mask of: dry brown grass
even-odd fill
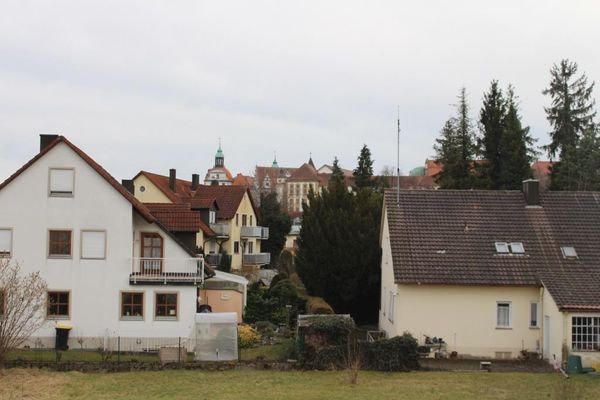
[[[0,400],[33,399],[38,399],[51,400],[63,398],[61,388],[68,380],[68,374],[64,374],[50,373],[42,370],[32,369],[14,369],[6,370],[0,369]]]

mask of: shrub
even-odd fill
[[[419,369],[417,346],[417,341],[413,336],[408,333],[404,333],[403,335],[383,340],[372,342],[360,342],[360,349],[361,359],[364,369],[380,371],[407,371]]]
[[[307,313],[310,314],[335,314],[332,308],[325,300],[320,297],[314,297],[310,296],[312,297],[308,297],[306,305]]]
[[[240,348],[247,348],[252,347],[259,344],[261,337],[259,333],[250,326],[245,324],[243,324],[238,327],[239,340],[239,344]]]

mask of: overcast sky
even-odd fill
[[[119,179],[132,177],[141,169],[167,174],[169,168],[177,168],[179,177],[189,178],[193,172],[203,175],[212,164],[220,136],[227,166],[234,173],[252,174],[255,165],[270,165],[275,151],[280,166],[300,166],[311,154],[317,167],[338,157],[343,168],[353,169],[363,143],[372,150],[376,173],[385,165],[396,165],[396,122],[398,105],[401,119],[400,166],[405,173],[434,154],[432,145],[446,119],[451,115],[461,85],[466,87],[474,119],[481,105],[482,95],[492,79],[498,79],[503,87],[512,82],[520,98],[523,118],[541,145],[547,143],[549,127],[542,107],[550,102],[541,93],[548,83],[550,66],[565,57],[577,62],[590,80],[600,80],[600,3],[595,1],[324,1],[71,1],[2,1],[0,9],[0,182],[37,153],[39,133],[60,133],[69,138]],[[599,101],[599,87],[593,95]]]

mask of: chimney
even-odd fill
[[[133,180],[127,179],[123,179],[122,181],[122,185],[126,190],[132,194],[135,194]]]
[[[169,185],[170,189],[174,192],[176,192],[176,169],[170,169],[169,172]]]
[[[528,179],[523,182],[522,190],[524,194],[527,206],[540,206],[539,195],[539,181],[534,179]]]
[[[192,174],[192,179],[191,190],[195,191],[198,188],[199,184],[199,174]]]
[[[50,144],[60,136],[56,134],[40,134],[40,152],[42,151]]]

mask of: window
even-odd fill
[[[511,302],[497,302],[497,322],[496,324],[497,328],[511,328]]]
[[[247,216],[248,215],[244,214],[242,216],[242,226],[246,226],[247,224]]]
[[[249,226],[252,226],[253,224],[253,217],[251,214],[249,217]]]
[[[70,293],[67,291],[49,291],[47,301],[47,318],[52,319],[63,319],[69,317],[69,301]]]
[[[53,197],[73,197],[74,179],[74,169],[60,168],[51,168],[49,171],[49,195]]]
[[[239,226],[239,214],[236,214],[235,219],[236,226]]]
[[[234,244],[234,254],[239,254],[239,241],[235,241]]]
[[[539,327],[539,303],[537,302],[531,302],[530,305],[530,327],[535,328]]]
[[[213,224],[216,223],[216,212],[211,210],[210,212],[209,210],[209,224]]]
[[[71,241],[71,236],[72,232],[69,230],[49,230],[49,236],[48,257],[67,258],[71,257],[72,252]]]
[[[106,254],[106,231],[81,231],[81,259],[104,259]]]
[[[143,305],[144,294],[141,292],[121,292],[121,319],[143,319]]]
[[[523,244],[520,242],[511,242],[510,245],[511,252],[515,254],[524,254],[525,252]]]
[[[162,273],[163,243],[163,239],[158,233],[150,232],[142,232],[142,247],[141,251],[142,257],[141,264],[141,272],[146,274],[153,273]]]
[[[577,253],[574,247],[570,246],[564,246],[566,247],[561,247],[561,252],[563,256],[563,258],[568,259],[577,259],[578,257]]]
[[[389,299],[388,316],[388,320],[393,323],[394,321],[394,314],[395,302],[396,294],[392,291],[390,291],[389,294]]]
[[[0,258],[10,258],[12,254],[12,229],[2,228],[0,231]]]
[[[525,252],[524,248],[523,243],[519,242],[509,242],[511,243],[503,242],[495,242],[495,247],[498,254],[508,255],[509,254],[524,254]]]
[[[155,318],[171,318],[175,319],[178,315],[178,293],[156,293],[155,310]]]
[[[600,317],[572,317],[572,350],[595,351],[600,350]]]
[[[248,242],[248,254],[252,254],[253,252],[253,242]]]

